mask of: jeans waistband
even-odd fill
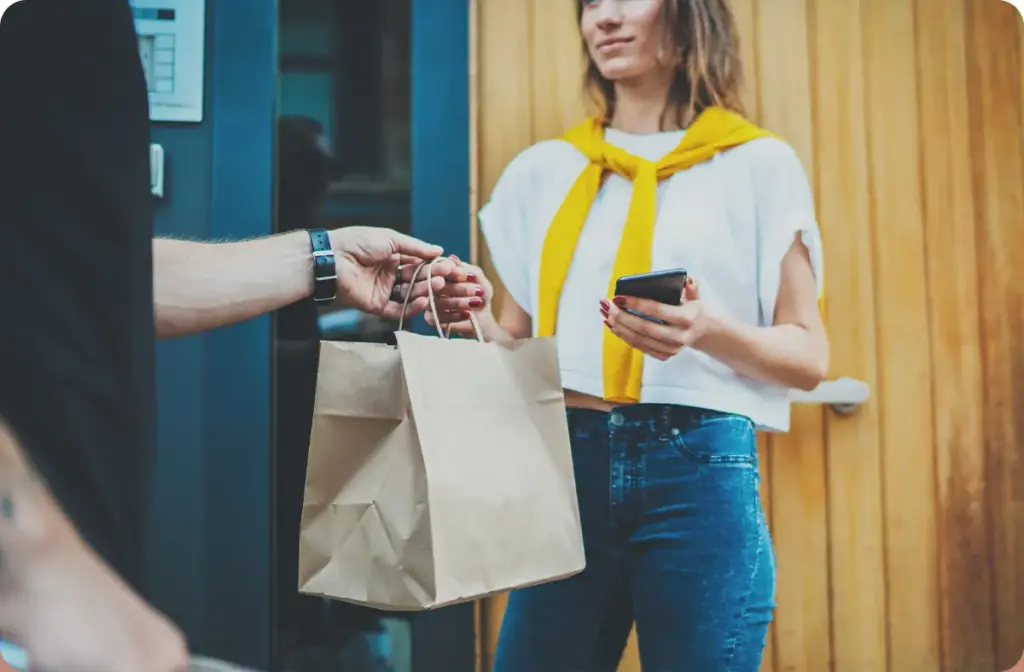
[[[710,420],[730,417],[741,418],[750,422],[745,416],[702,408],[669,404],[633,404],[618,406],[609,411],[575,408],[568,408],[567,412],[570,428],[595,430],[604,429],[614,429],[618,431],[642,431],[657,434],[663,434],[675,429],[683,432]]]

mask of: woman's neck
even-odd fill
[[[614,116],[609,125],[614,129],[633,134],[649,134],[679,129],[675,122],[675,115],[665,113],[672,72],[639,79],[617,82],[615,86],[615,103]]]

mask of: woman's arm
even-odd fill
[[[532,333],[532,317],[506,292],[501,305],[501,309],[497,318],[489,309],[479,312],[478,321],[486,341],[493,341],[497,342],[528,338]]]
[[[662,318],[668,323],[662,326],[617,310],[609,311],[613,331],[645,353],[663,359],[673,356],[684,346],[699,349],[749,378],[810,391],[828,375],[829,349],[818,303],[822,256],[811,186],[796,151],[778,139],[763,139],[745,146],[750,165],[756,228],[756,298],[766,326],[753,326],[704,309],[698,296],[689,288],[681,306],[661,306],[647,301],[636,310]],[[620,305],[635,307],[631,299]]]
[[[613,303],[604,302],[601,306],[608,327],[618,336],[634,347],[657,359],[668,360],[687,346],[700,350],[728,365],[740,374],[762,381],[805,390],[814,389],[827,375],[829,355],[827,339],[818,308],[816,282],[807,248],[796,239],[782,261],[780,286],[775,305],[775,319],[772,326],[760,327],[746,324],[706,311],[700,300],[699,291],[691,279],[688,283],[683,302],[675,306],[629,297],[617,297]],[[664,325],[625,312],[627,308],[661,319]]]
[[[754,327],[720,316],[708,315],[706,328],[694,347],[727,364],[739,373],[763,381],[805,390],[814,389],[829,373],[829,345],[818,307],[818,291],[807,248],[796,240],[782,262],[780,287],[777,299],[773,327]]]
[[[436,295],[436,303],[442,326],[450,329],[450,333],[466,337],[475,337],[475,333],[464,303],[458,301],[471,296],[469,310],[473,310],[485,341],[498,342],[527,338],[532,334],[532,317],[520,305],[509,292],[505,290],[499,313],[496,317],[492,309],[494,290],[493,286],[480,267],[464,263],[453,255],[452,260],[465,275],[466,281],[448,285]],[[435,323],[435,315],[429,307],[426,312],[426,320],[432,327]]]

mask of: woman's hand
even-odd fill
[[[480,314],[489,312],[493,294],[493,286],[479,267],[463,262],[452,254],[449,259],[455,263],[457,272],[465,280],[450,281],[439,291],[435,291],[436,316],[428,306],[425,316],[427,322],[432,326],[439,324],[443,327],[449,329],[450,333],[462,336],[476,336],[470,319],[470,311]]]
[[[613,333],[631,346],[658,360],[665,361],[673,357],[686,347],[694,347],[707,331],[708,319],[700,299],[698,285],[692,277],[688,277],[680,305],[671,305],[634,297],[618,296],[610,302],[602,298],[600,305],[601,312],[605,319],[605,324]],[[632,314],[628,311],[641,313],[661,321],[663,324]]]

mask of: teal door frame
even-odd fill
[[[443,246],[446,253],[470,260],[470,88],[469,84],[470,0],[412,0],[412,234],[420,238]],[[412,620],[412,644],[413,672],[473,672],[475,663],[475,624],[473,604],[462,604],[415,616]]]
[[[154,602],[185,630],[193,650],[269,671],[273,646],[273,531],[272,350],[270,319],[265,317],[200,336],[161,343],[158,349],[159,450],[155,497],[148,530],[149,590]],[[204,122],[200,124],[155,124],[152,138],[166,147],[168,171],[167,195],[157,208],[155,227],[157,235],[182,235],[202,239],[237,239],[268,235],[273,231],[274,133],[277,99],[277,0],[207,0],[206,76]],[[469,0],[412,0],[412,234],[444,246],[448,252],[469,259]],[[414,672],[472,672],[474,664],[473,606],[462,605],[412,616]]]

